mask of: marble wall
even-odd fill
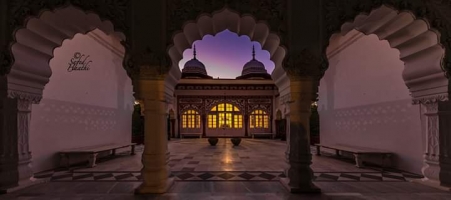
[[[132,93],[131,81],[122,67],[123,49],[118,40],[106,35],[100,31],[96,30],[86,35],[78,34],[71,40],[66,40],[60,48],[55,49],[53,58],[50,62],[52,73],[50,81],[46,86],[41,103],[32,107],[30,142],[32,157],[33,172],[37,172],[54,168],[59,164],[58,150],[111,143],[131,142],[131,118],[134,100]]]
[[[399,51],[390,47],[387,41],[381,41],[374,35],[365,36],[355,30],[344,36],[334,36],[328,51],[330,66],[320,84],[319,95],[320,132],[321,142],[325,144],[344,144],[382,149],[395,153],[394,163],[397,168],[416,173],[421,173],[424,140],[422,135],[421,116],[420,106],[412,105],[409,91],[403,81],[402,74],[405,65],[399,58]]]

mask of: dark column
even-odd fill
[[[178,127],[177,131],[178,133],[178,138],[181,138],[181,134],[180,134],[182,126],[181,125],[182,123],[180,119],[180,115],[177,115]]]
[[[13,99],[1,98],[0,101],[0,152],[0,194],[5,193],[7,189],[17,186],[19,181],[18,162],[19,161],[18,148],[17,121],[17,113],[12,109],[16,106]]]
[[[244,117],[244,121],[245,133],[245,137],[248,137],[248,128],[249,124],[248,120],[249,118],[248,114],[245,114]]]
[[[206,137],[206,114],[204,114],[201,116],[202,126],[202,137]]]
[[[175,122],[176,120],[172,118],[171,118],[170,122],[171,120],[171,137],[175,138],[176,137],[175,134]]]
[[[167,134],[168,142],[171,138],[171,124],[169,123],[171,123],[170,119],[170,115],[168,113],[167,118]]]

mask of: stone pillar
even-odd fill
[[[319,193],[321,190],[312,183],[313,177],[313,172],[310,166],[312,162],[312,158],[310,150],[309,139],[309,129],[310,109],[314,93],[313,89],[315,82],[307,78],[306,78],[301,80],[291,81],[290,88],[291,93],[288,101],[290,108],[289,119],[288,123],[289,127],[289,133],[287,133],[287,143],[286,160],[289,165],[285,172],[287,178],[281,179],[282,184],[292,193]]]
[[[204,137],[205,139],[206,135],[207,121],[207,114],[203,113],[205,114],[201,114],[201,119],[202,127],[201,125],[202,129],[202,137]]]
[[[18,99],[15,95],[11,95],[12,98],[5,98],[1,100],[0,106],[1,124],[0,145],[0,190],[4,190],[19,186],[29,185],[33,179],[33,173],[31,165],[32,158],[29,146],[29,135],[30,129],[29,129],[31,117],[31,107],[33,102],[38,102],[38,100],[29,100],[26,98],[22,98]]]
[[[424,158],[424,167],[422,168],[422,172],[425,178],[423,179],[430,181],[438,183],[439,181],[440,166],[439,163],[439,121],[438,106],[438,102],[429,102],[421,105],[424,107],[424,112],[426,123],[425,122],[426,128],[426,142]]]
[[[249,122],[250,124],[249,119],[249,115],[246,113],[243,118],[244,118],[244,123],[245,133],[245,137],[248,137],[249,135],[248,130],[249,132],[248,128],[249,130]]]
[[[424,109],[425,121],[425,137],[426,141],[424,159],[424,164],[422,171],[424,177],[423,181],[434,186],[451,186],[451,144],[450,146],[451,138],[449,135],[451,131],[451,103],[448,101],[443,102],[439,101],[428,101],[421,104]]]
[[[440,182],[441,186],[445,186],[449,191],[451,187],[451,101],[443,101],[439,103],[439,124],[440,122],[439,129],[440,129],[439,134],[439,148],[440,156],[439,154],[440,168]]]
[[[165,90],[164,80],[137,80],[138,95],[142,102],[143,103],[145,119],[145,133],[144,142],[145,146],[142,158],[143,167],[141,171],[143,179],[143,183],[135,190],[135,193],[140,194],[153,194],[164,193],[169,189],[173,182],[173,178],[169,179],[170,170],[167,164],[168,162],[169,154],[167,146],[167,123],[165,107],[166,107],[165,97],[164,88]]]
[[[451,186],[451,101],[445,101],[439,103],[440,125],[440,133],[439,137],[440,141],[440,185],[450,188]]]
[[[17,134],[10,134],[16,132],[17,125],[15,126],[17,118],[13,117],[15,114],[12,108],[13,99],[1,98],[0,101],[0,194],[5,193],[7,189],[12,188],[18,186],[18,179],[19,175],[18,170],[18,161]]]
[[[18,145],[18,163],[19,181],[27,181],[33,178],[33,172],[31,166],[31,158],[32,158],[29,146],[29,137],[31,117],[31,112],[32,102],[28,100],[18,99],[17,102],[17,123]]]

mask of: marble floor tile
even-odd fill
[[[319,195],[297,195],[288,193],[284,187],[279,183],[279,179],[286,176],[282,173],[287,166],[285,159],[286,144],[282,141],[272,140],[243,139],[239,147],[233,147],[229,140],[221,139],[217,146],[211,147],[205,139],[170,140],[168,147],[170,152],[169,166],[172,172],[170,176],[175,178],[175,183],[167,193],[162,195],[133,195],[133,190],[141,184],[142,178],[140,171],[142,167],[141,160],[142,146],[137,147],[137,155],[131,156],[126,152],[120,153],[113,159],[101,159],[95,168],[86,168],[82,166],[74,166],[69,171],[60,169],[37,173],[35,177],[49,180],[49,182],[33,186],[10,194],[0,195],[0,199],[81,199],[85,200],[100,199],[189,199],[197,200],[210,199],[241,199],[245,200],[252,199],[260,200],[297,199],[407,199],[405,200],[451,199],[451,193],[439,190],[415,183],[409,181],[423,177],[397,169],[382,169],[376,166],[370,166],[363,168],[356,168],[352,161],[335,158],[333,155],[313,156],[313,162],[311,166],[314,172],[314,184],[321,188],[323,193]]]

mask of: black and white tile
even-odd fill
[[[169,176],[175,178],[176,181],[277,181],[285,176],[283,172],[272,172],[270,171],[263,172],[231,171],[219,171],[215,172],[209,171],[202,172],[198,171],[175,171]],[[142,181],[141,173],[138,171],[112,171],[108,172],[104,171],[93,171],[89,172],[77,171],[63,171],[60,172],[36,174],[35,178],[47,179],[50,181],[56,181],[60,182],[69,181],[94,181],[98,182],[105,181],[113,181],[117,182],[126,181]],[[314,175],[314,181],[319,182],[345,182],[350,181],[354,182],[358,181],[365,182],[382,182],[386,181],[393,182],[402,182],[414,179],[422,178],[421,176],[407,173],[397,172],[369,172],[365,173],[355,172],[316,172]]]
[[[233,147],[229,140],[221,140],[216,147],[209,146],[207,140],[178,140],[170,142],[169,149],[171,153],[168,164],[176,181],[276,181],[285,176],[281,172],[287,167],[284,155],[286,148],[285,142],[270,140],[243,140],[239,147]],[[61,169],[43,172],[35,174],[35,178],[45,179],[52,181],[141,181],[140,169],[142,168],[140,154],[143,150],[143,146],[137,146],[137,156],[130,156],[128,152],[117,153],[115,157],[100,159],[96,168],[85,168],[85,166],[75,166],[68,169]],[[362,182],[407,181],[423,177],[421,176],[394,169],[389,169],[367,164],[364,169],[355,167],[353,161],[334,157],[324,152],[324,156],[314,156],[312,167],[314,174],[314,181],[321,182],[338,182],[355,181]],[[316,149],[312,147],[312,153],[315,154]]]

